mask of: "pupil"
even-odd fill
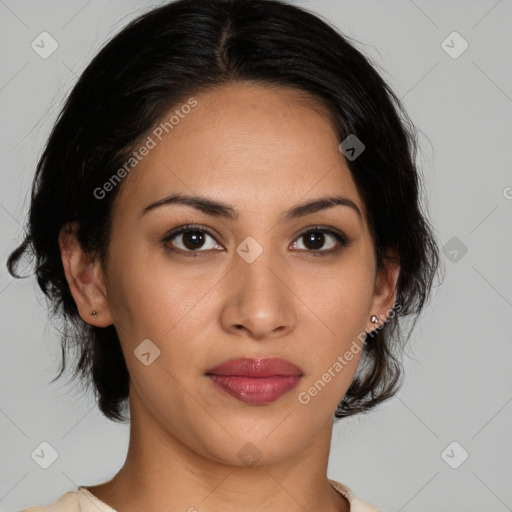
[[[184,236],[184,245],[189,249],[195,249],[202,246],[202,243],[204,243],[204,234],[199,231],[187,231]]]
[[[305,244],[309,249],[316,250],[320,249],[323,246],[324,242],[324,234],[320,232],[311,232],[306,235],[306,239]]]

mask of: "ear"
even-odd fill
[[[374,292],[369,314],[369,318],[374,314],[378,319],[378,323],[370,323],[367,332],[370,332],[376,328],[383,325],[387,320],[396,301],[397,289],[397,283],[400,271],[400,266],[398,262],[398,258],[394,253],[390,253],[383,259],[382,268],[377,272],[374,285]]]
[[[59,233],[59,244],[65,275],[72,295],[76,303],[80,315],[85,322],[98,327],[107,327],[113,323],[107,299],[107,292],[104,281],[104,276],[98,255],[92,256],[84,251],[77,238],[78,222],[72,222],[64,226]],[[97,311],[96,317],[91,315],[91,311]]]

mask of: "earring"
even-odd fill
[[[375,323],[379,323],[378,319],[376,315],[372,315],[370,318],[371,322],[375,324]]]
[[[91,311],[90,314],[92,316],[95,318],[99,315],[98,314],[96,311]]]

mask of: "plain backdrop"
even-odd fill
[[[512,236],[512,176],[509,153],[512,147],[512,1],[306,0],[296,3],[312,9],[358,41],[357,47],[382,68],[381,72],[402,99],[420,134],[421,153],[418,158],[424,177],[428,209],[441,246],[446,276],[412,334],[407,351],[405,383],[397,396],[372,413],[340,421],[334,428],[328,476],[351,487],[356,495],[388,511],[512,511],[511,461],[512,455],[512,283],[511,260]],[[50,385],[60,359],[59,334],[49,323],[46,306],[33,278],[12,280],[5,267],[5,259],[21,237],[35,165],[66,95],[97,50],[129,21],[160,2],[127,0],[0,0],[0,163],[0,312],[2,341],[0,363],[0,511],[14,511],[29,505],[50,505],[64,492],[110,479],[125,461],[129,428],[103,419],[91,398],[63,379]],[[47,31],[59,46],[45,59],[30,44]],[[34,454],[43,447],[57,458],[47,469],[40,467]]]

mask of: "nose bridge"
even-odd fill
[[[268,246],[264,248],[259,244],[262,250],[256,255],[257,248],[253,241],[242,242],[237,249],[235,268],[230,274],[229,290],[223,318],[226,328],[239,330],[243,327],[255,337],[264,337],[274,332],[286,330],[292,326],[295,316],[293,309],[293,295],[290,289],[290,285],[286,284],[287,278],[285,274],[284,266],[279,264],[279,259]]]
[[[240,286],[236,289],[241,298],[246,297],[259,300],[257,302],[263,307],[266,304],[279,299],[283,292],[280,288],[284,285],[276,275],[282,273],[281,267],[278,263],[278,259],[270,247],[262,248],[262,252],[253,259],[245,259],[242,252],[242,256],[238,255],[241,261],[238,261],[234,271],[235,279],[240,280]],[[241,243],[236,252],[242,251],[248,247]],[[249,242],[249,251],[255,251],[254,247],[251,247]]]

